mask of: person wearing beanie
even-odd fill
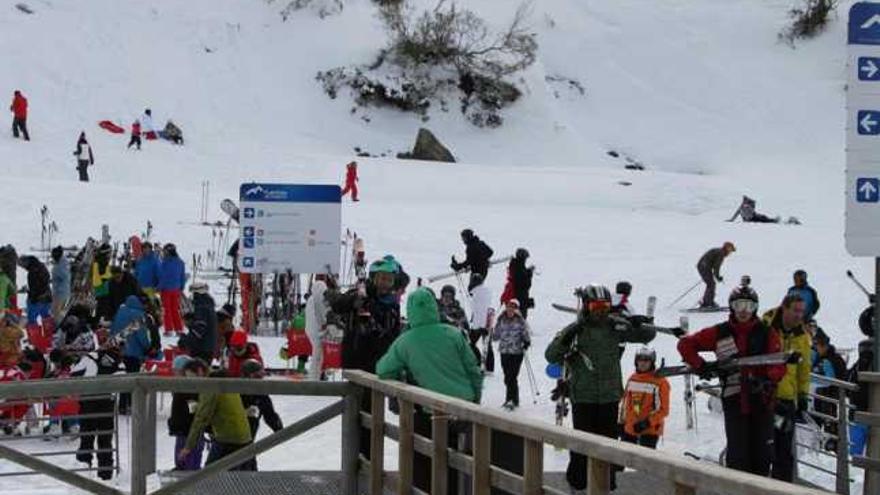
[[[175,438],[174,457],[176,470],[193,471],[201,468],[201,461],[204,448],[204,438],[199,438],[188,456],[182,459],[179,458],[180,451],[184,446],[192,424],[195,410],[198,400],[198,393],[172,393],[171,413],[167,421],[169,435]],[[195,359],[185,355],[178,355],[173,361],[172,366],[175,376],[184,376],[184,370]]]
[[[248,334],[240,330],[232,333],[228,342],[228,347],[227,366],[226,370],[229,377],[242,377],[241,368],[243,363],[248,360],[254,360],[262,364],[263,362],[258,345],[253,342],[248,342]]]
[[[504,381],[506,389],[506,397],[503,407],[509,411],[519,407],[519,395],[518,378],[525,354],[531,344],[529,326],[521,312],[518,299],[512,298],[505,304],[505,309],[498,318],[492,334],[492,340],[498,342],[498,351],[501,356],[501,363],[504,374]]]

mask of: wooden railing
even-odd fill
[[[295,382],[286,380],[256,379],[159,377],[148,375],[129,374],[129,375],[88,378],[10,382],[0,384],[0,399],[25,399],[57,396],[120,393],[132,393],[130,444],[131,495],[145,495],[147,491],[147,476],[156,471],[156,394],[164,392],[264,394],[269,395],[341,397],[337,401],[274,433],[196,472],[154,492],[155,495],[168,495],[180,492],[231,468],[338,416],[343,415],[341,438],[343,487],[344,495],[357,495],[358,455],[358,431],[359,389],[345,382]],[[4,445],[0,439],[0,457],[88,492],[103,495],[124,495],[122,491]]]
[[[555,494],[560,492],[545,484],[543,461],[544,444],[549,444],[588,456],[588,495],[605,495],[610,493],[611,466],[616,465],[625,466],[660,478],[672,484],[675,495],[693,495],[702,490],[729,495],[829,495],[826,491],[795,485],[690,460],[608,438],[540,422],[523,420],[520,416],[505,413],[394,381],[379,380],[375,375],[358,371],[346,371],[343,376],[351,383],[363,388],[362,393],[372,395],[371,412],[361,412],[361,425],[370,428],[370,457],[360,459],[361,469],[367,474],[370,495],[381,495],[384,488],[399,494],[420,493],[413,486],[413,453],[417,452],[431,458],[431,495],[446,495],[448,468],[468,474],[473,495],[489,495],[492,486],[514,494]],[[514,474],[492,465],[490,453],[492,431],[509,433],[524,440],[523,475]],[[470,424],[472,447],[469,453],[450,448],[447,444],[447,431],[452,420]],[[432,413],[432,440],[414,433],[413,414],[416,405]],[[397,473],[387,471],[383,465],[384,437],[395,439],[399,445]],[[400,420],[397,427],[384,420],[386,398],[394,399],[399,405]]]
[[[880,494],[880,373],[867,373],[861,372],[858,379],[869,386],[869,399],[870,403],[869,412],[856,412],[854,421],[870,427],[866,456],[853,456],[853,464],[865,470],[864,495],[875,495]]]

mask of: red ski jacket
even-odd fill
[[[20,95],[15,96],[9,109],[13,112],[15,118],[20,119],[27,119],[27,112],[28,104],[27,100],[24,96]]]
[[[141,134],[141,126],[139,122],[134,122],[131,127],[131,134],[134,136],[140,136]]]

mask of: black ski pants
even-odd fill
[[[572,416],[574,429],[597,434],[611,438],[618,438],[618,402],[600,404],[584,403],[572,403]],[[587,469],[588,457],[571,451],[570,460],[566,472],[566,477],[570,486],[577,490],[584,490],[587,486]],[[612,490],[616,488],[616,484],[612,475],[610,482]]]
[[[141,145],[142,143],[140,135],[132,135],[129,144],[128,142],[127,148],[131,148],[132,146],[136,146],[136,147],[139,151],[141,149]]]
[[[140,373],[142,362],[139,358],[130,356],[123,357],[123,363],[127,374],[128,373]],[[128,414],[130,410],[131,400],[131,393],[120,393],[119,398],[119,404],[120,414]]]
[[[748,414],[742,414],[738,395],[724,401],[724,411],[725,431],[727,442],[726,467],[766,477],[770,474],[770,466],[773,449],[771,444],[773,440],[773,410],[755,411]]]
[[[27,131],[26,119],[14,118],[13,120],[12,129],[14,138],[19,138],[19,134],[21,133],[25,141],[30,141],[28,130]]]
[[[519,404],[519,395],[518,378],[524,358],[524,354],[501,354],[501,363],[504,375],[504,381],[506,389],[505,401],[513,402],[517,407]]]
[[[796,405],[794,401],[781,400],[777,403],[774,433],[774,455],[772,463],[771,476],[776,479],[793,483],[795,461],[794,450]]]
[[[81,418],[80,423],[80,444],[76,456],[77,460],[91,465],[95,448],[95,440],[97,440],[97,449],[102,451],[96,453],[98,465],[98,476],[102,479],[111,479],[113,472],[113,439],[114,419],[112,414],[114,410],[114,400],[108,396],[94,399],[86,397],[80,403],[80,412],[84,415],[100,414],[105,416],[94,418]]]
[[[239,445],[217,442],[213,442],[209,451],[209,454],[206,460],[206,466],[218,461],[223,458],[232,454],[237,451],[250,445],[251,444],[245,444]],[[255,458],[251,458],[229,469],[232,471],[255,471],[257,470]]]
[[[701,302],[701,306],[708,306],[715,305],[716,283],[714,275],[710,268],[704,267],[698,267],[698,271],[701,278],[706,285],[704,293]]]
[[[89,162],[87,161],[78,160],[77,169],[79,176],[79,180],[83,182],[89,182],[89,178],[88,171]]]

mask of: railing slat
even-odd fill
[[[397,491],[398,495],[410,495],[413,483],[414,431],[414,410],[413,403],[405,400],[400,400],[399,428],[398,453],[398,477],[399,475]]]
[[[491,431],[490,427],[482,424],[473,424],[473,477],[472,475],[473,488],[472,493],[475,495],[489,495],[491,491],[491,473],[490,469],[491,453]]]
[[[431,495],[446,495],[448,491],[448,443],[449,427],[447,417],[443,415],[434,415],[432,418],[432,436],[433,444],[432,467]]]
[[[596,457],[589,457],[587,471],[588,478],[587,495],[608,495],[610,492],[610,464]]]
[[[4,458],[22,466],[46,475],[74,487],[85,490],[98,495],[124,495],[123,492],[94,480],[69,471],[52,463],[38,459],[0,444],[0,458]]]
[[[524,464],[524,491],[525,495],[539,495],[542,493],[543,479],[543,470],[544,450],[542,441],[537,440],[525,439]]]
[[[371,419],[370,442],[370,491],[371,495],[383,495],[384,453],[384,433],[385,397],[380,391],[371,390]]]

